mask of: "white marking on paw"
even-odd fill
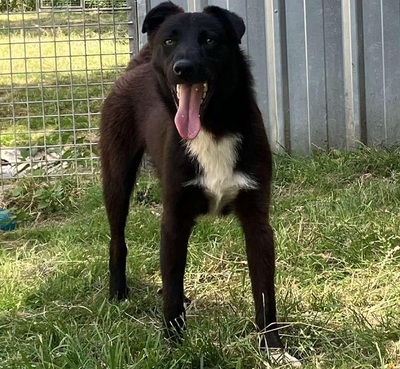
[[[186,142],[187,150],[190,156],[198,160],[201,170],[201,174],[196,178],[184,184],[203,187],[210,200],[210,213],[214,214],[218,214],[222,207],[235,198],[241,189],[256,189],[258,185],[250,176],[244,173],[234,170],[237,161],[238,149],[241,142],[240,136],[236,135],[229,135],[224,137],[219,140],[215,139],[212,134],[202,128],[196,138]]]
[[[277,349],[269,348],[271,349],[267,349],[267,354],[269,358],[269,359],[273,365],[288,365],[292,367],[298,368],[302,366],[301,362],[296,358],[287,353],[285,350],[281,349]]]

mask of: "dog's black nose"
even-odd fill
[[[190,61],[186,59],[181,59],[176,62],[173,67],[173,70],[175,74],[176,75],[183,79],[185,79],[193,75],[195,67],[193,63]]]

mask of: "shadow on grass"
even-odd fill
[[[10,118],[0,121],[0,127],[2,131],[1,140],[1,147],[64,145],[76,143],[88,143],[98,140],[93,134],[98,129],[102,102],[120,72],[116,71],[94,71],[86,73],[78,73],[70,75],[59,73],[55,76],[51,73],[44,75],[41,83],[32,83],[28,85],[19,84],[12,87],[2,84],[0,88],[0,100],[10,103],[0,105],[0,115]]]
[[[75,265],[53,273],[42,280],[40,284],[31,294],[27,296],[23,304],[27,309],[39,310],[43,308],[54,310],[60,307],[60,312],[71,309],[77,306],[82,306],[91,310],[95,309],[105,301],[108,301],[108,264],[107,260],[101,260],[95,265],[88,266],[86,262],[80,262]],[[124,306],[124,310],[135,317],[152,316],[159,313],[161,304],[161,298],[158,293],[160,287],[158,284],[149,282],[146,277],[142,276],[139,270],[130,270],[128,276],[128,285],[130,289],[130,297],[125,301],[120,301],[112,300],[108,303]]]
[[[99,70],[84,72],[69,73],[52,71],[43,73],[40,77],[40,81],[27,84],[23,83],[15,83],[11,86],[6,84],[0,84],[0,97],[3,102],[9,102],[9,105],[2,104],[0,108],[0,112],[3,117],[14,117],[18,120],[24,118],[31,117],[29,123],[31,129],[43,129],[43,120],[47,116],[81,114],[94,114],[99,112],[102,100],[109,91],[113,83],[121,72],[117,69],[110,71],[111,70],[103,71]],[[40,116],[39,125],[35,122],[39,119],[34,116]],[[3,128],[7,127],[3,123]],[[119,68],[123,70],[124,66]],[[51,116],[50,120],[55,118]],[[7,124],[11,125],[11,121]]]

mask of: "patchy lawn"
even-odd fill
[[[0,368],[245,368],[261,368],[266,366],[264,358],[257,353],[257,338],[253,328],[253,308],[241,229],[233,217],[215,220],[205,218],[200,221],[190,241],[186,280],[186,294],[193,300],[188,312],[188,331],[183,345],[173,348],[164,341],[161,332],[161,299],[157,293],[160,283],[158,248],[161,212],[160,189],[152,176],[144,172],[132,201],[132,209],[127,228],[127,238],[129,246],[128,273],[133,298],[123,303],[110,303],[107,299],[108,227],[98,184],[86,184],[63,191],[58,181],[44,185],[28,181],[17,183],[7,199],[15,214],[24,213],[27,222],[16,231],[0,233]],[[382,151],[363,148],[353,153],[317,153],[311,158],[276,156],[272,219],[276,239],[278,315],[283,324],[282,335],[291,353],[301,358],[305,368],[400,368],[400,151]]]

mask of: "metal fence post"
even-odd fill
[[[134,0],[127,0],[127,5],[130,9],[128,12],[128,26],[129,48],[131,57],[136,54],[137,54],[139,50],[138,23],[137,6],[137,2]]]
[[[366,130],[365,91],[364,51],[363,42],[363,32],[362,3],[358,0],[342,0],[343,37],[344,59],[344,85],[345,91],[344,96],[347,139],[347,149],[353,148],[361,142],[366,144]]]
[[[265,15],[267,61],[268,83],[269,117],[269,134],[272,148],[275,150],[283,149],[290,150],[290,142],[289,129],[290,125],[288,93],[287,51],[285,16],[285,2],[278,0],[265,0]]]

